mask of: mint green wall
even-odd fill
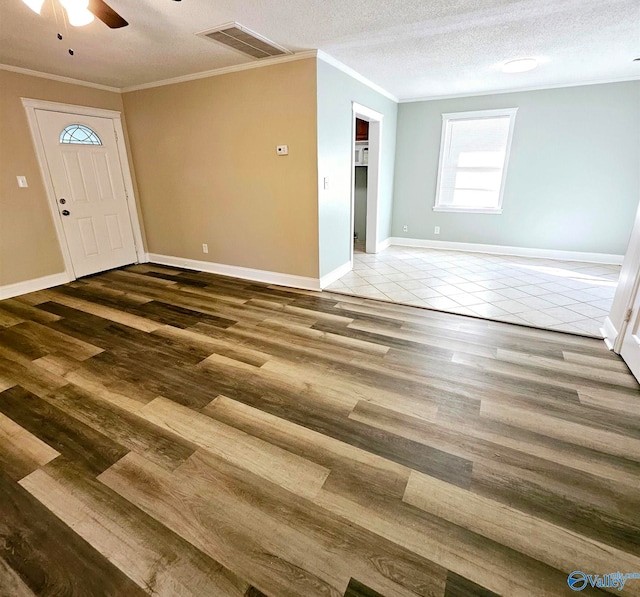
[[[640,81],[399,104],[392,236],[435,240],[614,254],[625,253],[640,194]],[[442,113],[502,108],[518,107],[509,167],[504,194],[502,215],[438,213],[432,211],[436,188]],[[441,235],[433,235],[435,225],[441,226]],[[408,233],[402,231],[403,225],[408,225]]]
[[[393,183],[398,104],[323,61],[317,60],[317,102],[319,202],[320,277],[349,262],[352,238],[350,219],[352,174],[352,102],[356,102],[383,114],[382,137],[382,157],[380,177],[379,210],[379,241],[390,237],[392,215]],[[329,177],[329,190],[323,190],[323,177]]]

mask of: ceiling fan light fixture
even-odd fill
[[[94,15],[88,10],[89,0],[60,0],[60,2],[65,9],[66,10],[70,25],[78,27],[86,25],[90,23],[94,20]]]
[[[94,19],[94,15],[87,9],[78,9],[80,10],[71,11],[67,10],[70,25],[78,27],[90,24]]]
[[[25,5],[27,6],[37,14],[40,14],[44,1],[45,0],[22,0]]]
[[[521,58],[504,62],[501,69],[503,73],[513,74],[514,73],[521,73],[533,70],[538,67],[538,61],[534,58]]]

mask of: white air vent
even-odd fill
[[[197,33],[197,35],[225,45],[244,54],[260,59],[284,55],[293,53],[237,23],[233,22],[212,29]]]

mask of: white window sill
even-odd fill
[[[439,206],[434,206],[432,211],[439,212],[466,213],[473,214],[502,214],[502,208],[469,208],[461,207]]]

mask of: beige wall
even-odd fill
[[[0,70],[0,286],[58,273],[65,270],[37,161],[24,109],[20,98],[25,97],[122,111],[122,102],[120,94]],[[29,188],[18,188],[16,180],[17,175],[27,176]]]
[[[317,133],[316,126],[316,59],[307,59],[124,94],[123,99],[149,252],[308,277],[318,277]],[[283,158],[276,155],[276,144],[289,144],[289,155]],[[202,254],[202,243],[209,244],[209,254]]]

